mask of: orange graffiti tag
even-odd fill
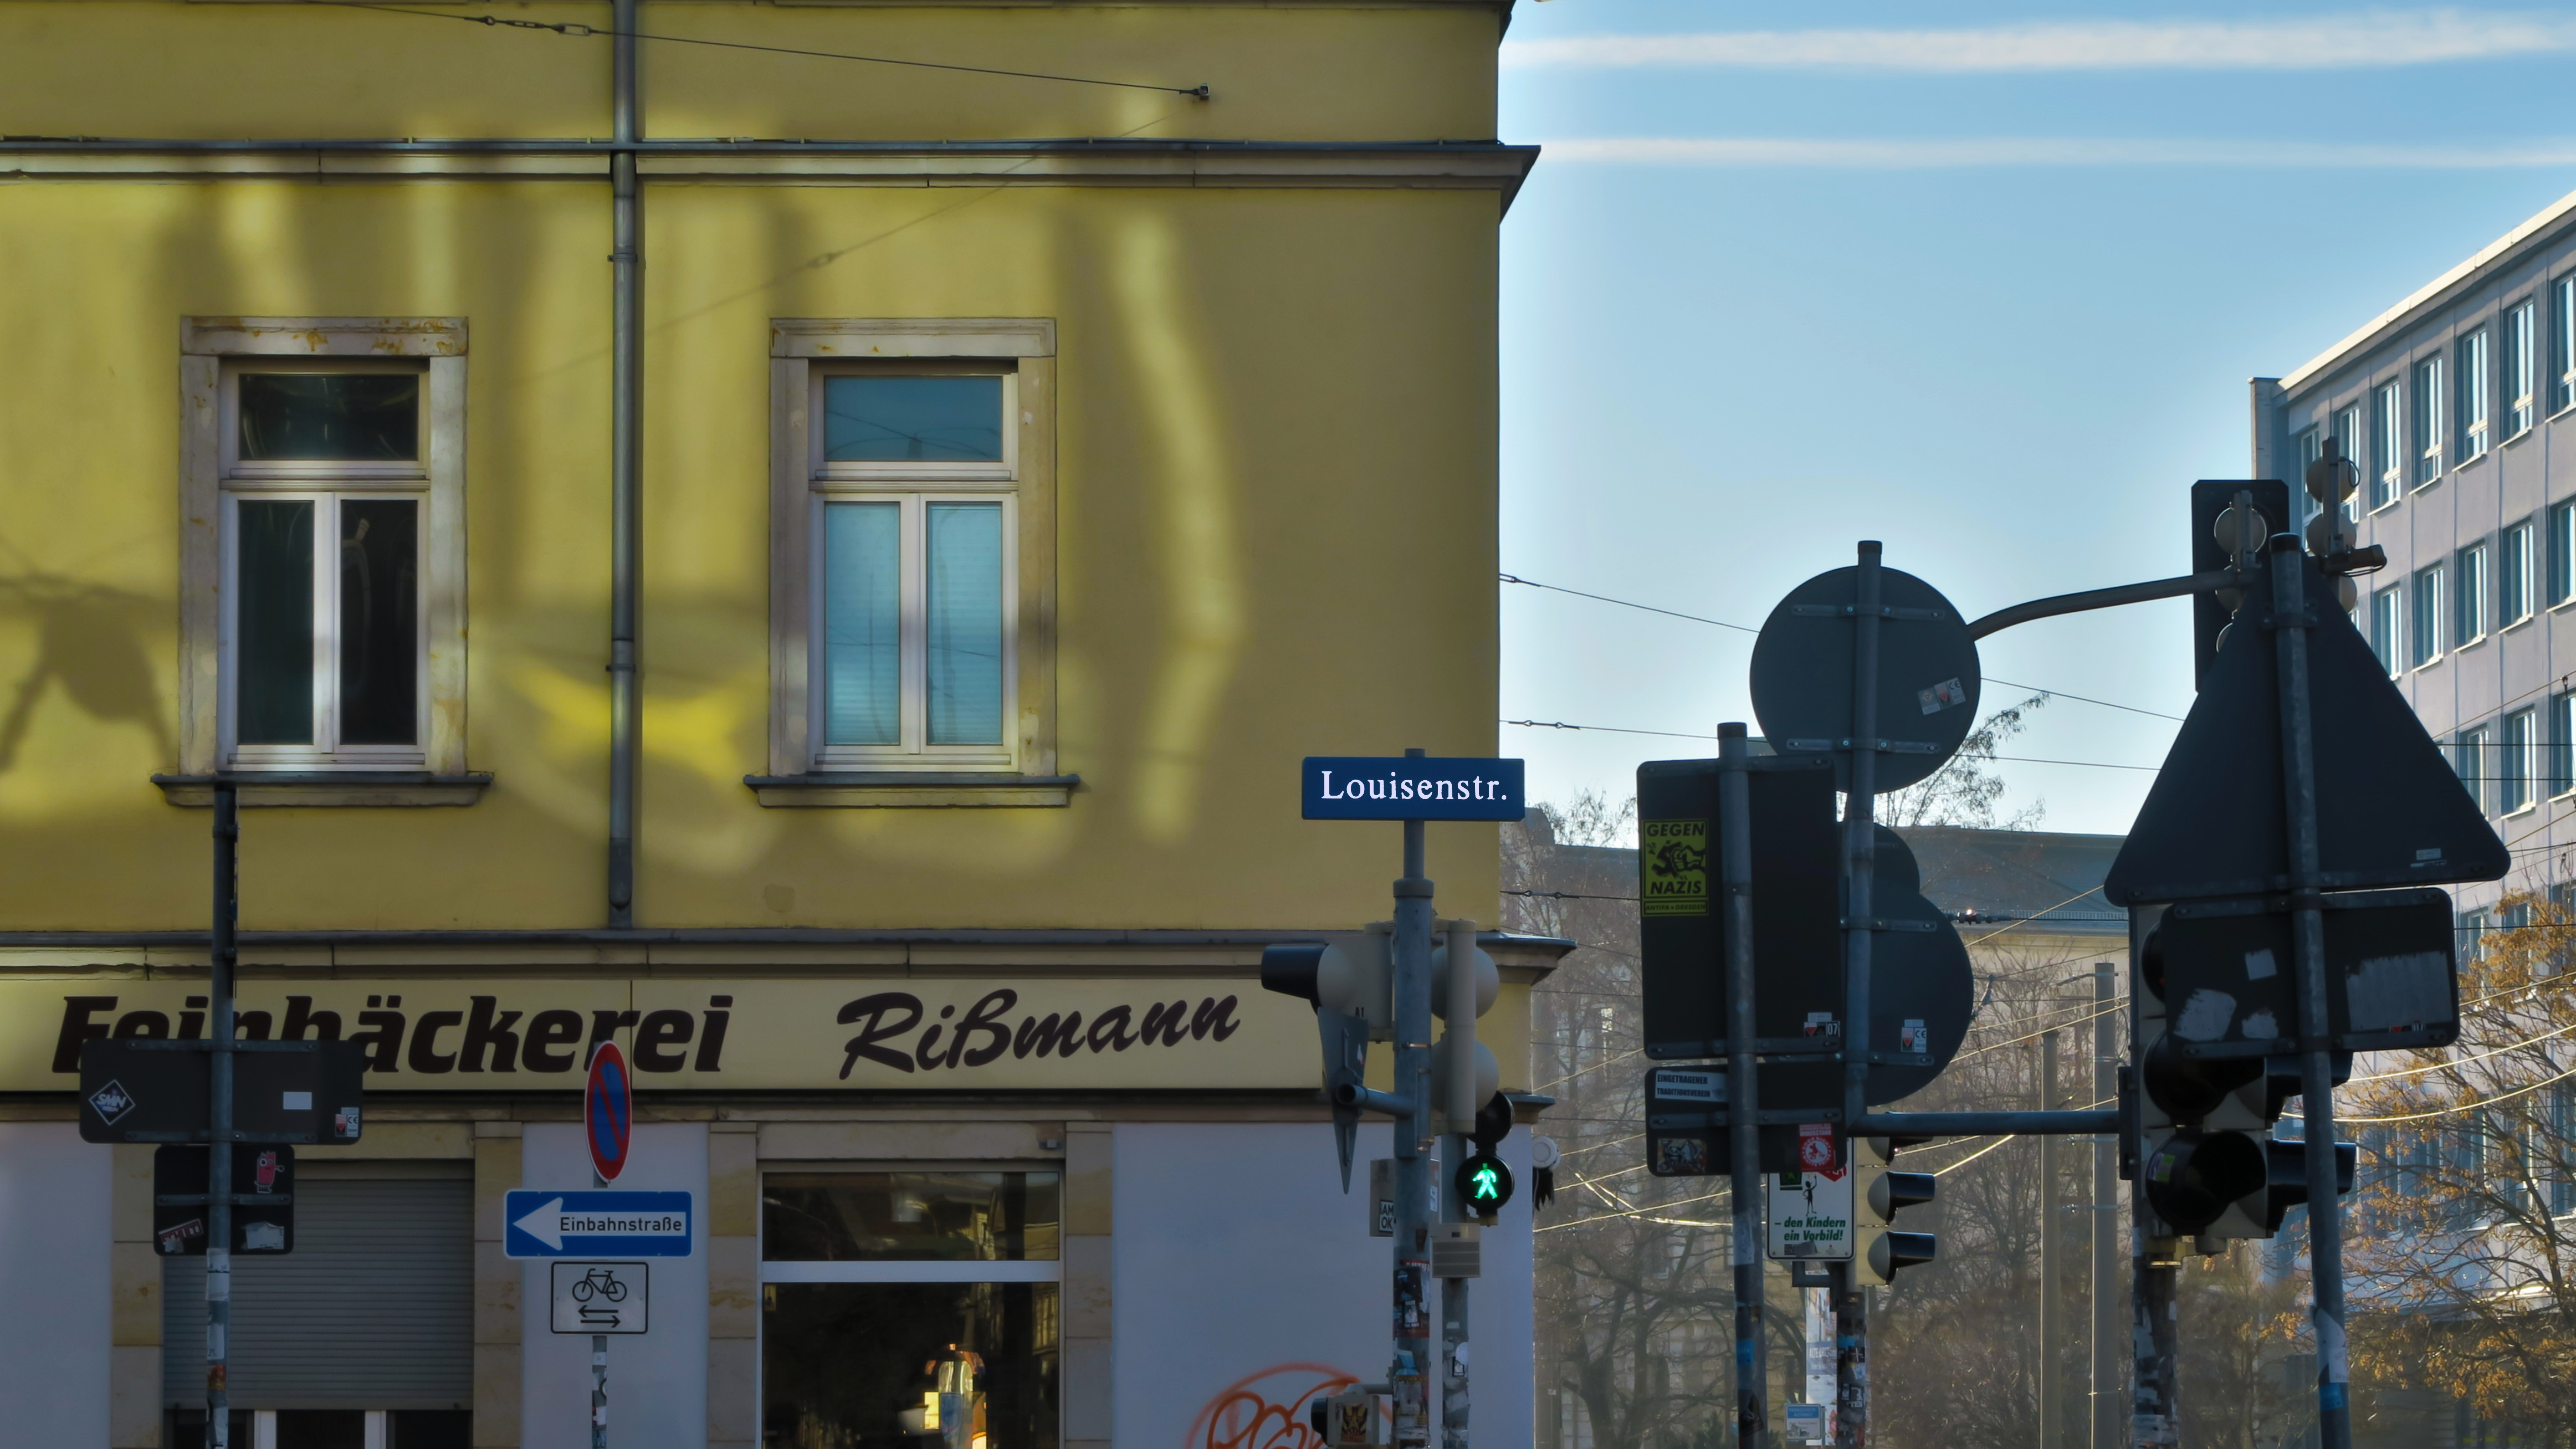
[[[1357,1384],[1357,1376],[1323,1364],[1283,1363],[1248,1375],[1216,1394],[1195,1417],[1185,1435],[1184,1449],[1322,1449],[1323,1441],[1311,1428],[1308,1407],[1314,1400]]]

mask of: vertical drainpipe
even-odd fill
[[[613,929],[633,926],[636,772],[640,725],[637,648],[640,536],[642,358],[642,206],[635,153],[621,148],[612,158],[614,238],[612,514],[611,731],[608,880],[608,923]],[[614,138],[622,144],[640,140],[640,103],[636,40],[638,0],[613,0],[614,48]]]

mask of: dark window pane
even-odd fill
[[[311,460],[413,461],[419,458],[420,373],[245,373],[238,378],[239,456],[246,461]]]
[[[418,502],[408,500],[347,501],[341,504],[340,699],[342,744],[416,744],[418,652],[417,541]]]
[[[258,500],[237,504],[236,715],[238,741],[243,744],[313,744],[313,677],[314,627],[313,502],[302,500]]]
[[[763,1449],[966,1449],[980,1440],[985,1449],[1056,1449],[1060,1346],[1057,1284],[768,1284],[763,1286]]]
[[[1050,1172],[958,1172],[771,1174],[764,1180],[765,1257],[775,1261],[922,1260],[1051,1261],[1058,1257],[1058,1174]]]
[[[366,1413],[362,1410],[281,1410],[276,1415],[276,1449],[366,1449]]]
[[[835,376],[825,382],[825,454],[827,461],[998,461],[1002,458],[1001,414],[1002,380],[998,375],[933,377],[873,376]]]
[[[471,1449],[472,1412],[468,1410],[395,1410],[389,1414],[389,1449]]]

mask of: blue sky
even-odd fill
[[[1872,537],[1971,616],[2032,597],[2185,572],[2188,483],[2246,474],[2248,377],[2286,373],[2576,185],[2576,114],[2568,106],[2576,10],[2439,10],[2310,5],[1723,5],[1655,0],[1524,0],[1503,49],[1502,137],[1551,146],[1504,225],[1502,569],[1533,580],[1757,627],[1780,594]],[[1503,586],[1503,717],[1681,733],[1752,715],[1743,683],[1751,636],[1527,588]],[[2026,625],[1983,642],[1993,677],[2181,716],[2192,701],[2186,605],[2171,602]],[[1637,761],[1710,753],[1688,739],[1504,727],[1503,752],[1528,758],[1532,798],[1631,794]],[[2155,766],[2175,722],[2059,698],[2007,752],[2040,759]],[[2045,801],[2045,829],[2124,831],[2152,776],[2145,771],[2009,763],[2007,811]],[[1990,681],[1989,706],[2024,695]]]

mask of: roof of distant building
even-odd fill
[[[1899,831],[1918,860],[1924,896],[1965,925],[1989,920],[1999,927],[2021,926],[2051,935],[2126,936],[2127,914],[2103,901],[2098,891],[2125,838],[2114,835],[1919,825]],[[1635,878],[1636,851],[1619,847],[1554,845],[1558,860],[1616,877]],[[1527,826],[1540,840],[1549,838],[1544,820],[1534,810]]]

